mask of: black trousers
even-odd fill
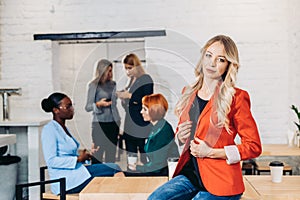
[[[92,135],[93,143],[94,141],[96,147],[98,146],[100,147],[98,151],[94,154],[94,156],[98,161],[107,163],[109,162],[114,163],[115,161],[115,157],[117,145],[119,131],[119,127],[117,123],[115,122],[93,122],[92,125]],[[105,152],[105,158],[103,161],[103,155]]]

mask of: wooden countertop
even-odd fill
[[[244,176],[244,178],[245,192],[243,194],[241,200],[259,200],[261,199],[260,195],[250,183]]]
[[[263,150],[261,156],[300,156],[300,148],[293,146],[295,147],[290,147],[286,144],[263,144],[262,147]]]
[[[38,127],[44,125],[50,121],[51,120],[10,120],[6,121],[0,121],[0,127],[8,127],[25,126],[29,126]]]
[[[283,176],[282,181],[281,183],[273,183],[271,180],[271,176],[269,175],[250,175],[248,176],[244,176],[244,180],[249,183],[252,188],[257,192],[260,197],[260,199],[270,199],[274,200],[281,199],[279,200],[287,199],[291,200],[300,199],[300,176]]]
[[[15,144],[16,142],[16,135],[14,134],[0,134],[0,147],[5,146],[11,144]]]
[[[168,177],[96,177],[80,192],[79,197],[80,200],[93,200],[97,199],[114,200],[136,200],[145,199],[157,188],[163,184],[168,181]]]
[[[122,199],[131,200],[135,200],[146,199],[156,188],[165,183],[169,179],[166,177],[96,177],[87,185],[79,195],[79,200],[92,200],[96,199],[115,200]],[[300,176],[283,176],[283,179],[281,183],[272,183],[270,175],[260,175],[262,176],[254,175],[248,175],[244,176],[245,191],[241,199],[244,200],[251,200],[268,199],[272,200],[283,199],[287,199],[291,200],[300,199]]]

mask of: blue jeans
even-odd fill
[[[112,163],[107,163],[103,164],[95,164],[87,166],[86,167],[89,172],[91,175],[91,177],[84,182],[78,186],[74,188],[67,191],[66,193],[68,194],[75,193],[79,193],[94,177],[113,176],[114,174],[122,171],[120,167],[116,164]]]
[[[208,192],[204,191],[200,191],[195,187],[192,184],[189,180],[189,179],[182,175],[180,175],[175,177],[154,191],[148,198],[148,200],[238,200],[241,198],[241,194],[232,196],[216,196]]]

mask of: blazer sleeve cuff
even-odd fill
[[[226,146],[224,147],[225,153],[227,157],[227,161],[226,159],[227,164],[234,164],[240,162],[241,158],[237,147],[236,145],[229,145],[231,146]]]

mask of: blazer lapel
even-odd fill
[[[137,78],[134,83],[130,86],[129,91],[129,92],[133,93],[134,92],[139,88],[137,87],[141,87],[140,83],[139,83],[141,80],[142,75],[141,77]]]
[[[217,142],[220,136],[223,129],[216,126],[212,121],[216,121],[217,120],[217,116],[211,116],[216,114],[213,107],[214,105],[214,95],[209,101],[202,112],[200,116],[198,121],[196,130],[198,130],[196,134],[194,135],[201,135],[205,134],[204,139],[202,135],[202,137],[205,142],[210,146],[213,147]],[[208,128],[198,128],[201,127],[201,123],[204,123],[204,126]]]
[[[180,121],[181,123],[185,121],[190,120],[189,112],[192,106],[194,106],[193,103],[196,97],[197,93],[197,91],[195,91],[191,96],[189,100],[189,102],[186,106],[186,107],[182,113],[180,117],[181,119]],[[184,153],[189,150],[190,144],[190,139],[191,141],[190,136],[185,143],[185,145],[183,151]],[[198,118],[198,124],[200,120]]]
[[[214,108],[214,99],[216,99],[217,95],[216,91],[206,105],[200,115],[197,122],[195,136],[193,137],[198,137],[198,138],[203,140],[210,146],[214,146],[218,140],[222,131],[222,128],[219,128],[214,125],[215,124],[211,123],[212,119],[213,121],[217,120],[217,117]],[[193,95],[196,96],[197,92]],[[214,115],[216,116],[211,116]]]
[[[53,119],[53,123],[54,123],[59,134],[59,136],[60,134],[62,138],[63,137],[65,141],[69,141],[67,142],[71,144],[70,145],[73,143],[75,143],[75,146],[78,148],[80,144],[78,142],[73,136],[71,137],[69,137],[59,123],[54,120]],[[69,132],[70,132],[68,128],[67,128]]]
[[[204,109],[201,113],[198,120],[197,127],[198,125],[198,124],[202,118],[206,117],[208,116],[206,116],[211,109],[212,107],[212,99],[210,99],[207,104],[204,108]]]

